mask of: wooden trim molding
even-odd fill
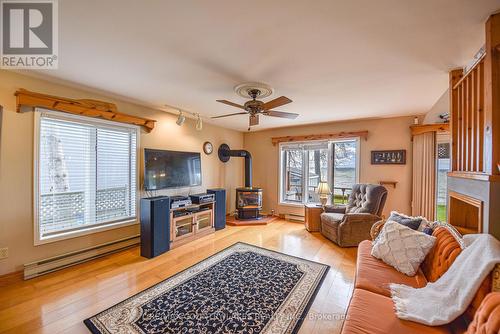
[[[33,92],[23,89],[19,89],[14,93],[17,99],[16,104],[17,112],[26,111],[26,107],[31,108],[29,111],[34,111],[34,108],[43,108],[58,111],[95,118],[99,118],[118,122],[137,125],[143,127],[147,132],[151,132],[154,127],[156,121],[140,117],[125,114],[118,112],[115,104],[91,99],[74,99],[64,98]]]
[[[378,182],[380,183],[379,184],[384,186],[386,185],[390,186],[389,185],[393,187],[394,188],[396,188],[398,182],[397,181],[393,181],[383,180]]]
[[[434,124],[414,125],[410,126],[412,136],[421,134],[429,132],[436,132],[438,133],[449,132],[449,123],[436,123],[438,124]]]
[[[450,177],[461,178],[493,182],[500,182],[500,176],[498,175],[491,175],[484,172],[478,172],[456,171],[451,171],[446,174]]]
[[[295,136],[273,137],[271,138],[273,146],[275,146],[280,143],[285,142],[295,142],[317,140],[342,139],[343,138],[359,138],[357,137],[364,138],[366,141],[368,136],[368,131],[363,131],[349,132],[329,133],[323,134],[301,135]]]

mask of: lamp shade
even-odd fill
[[[321,181],[318,186],[318,187],[316,191],[319,195],[327,195],[331,194],[331,191],[327,182],[325,181]]]

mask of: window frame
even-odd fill
[[[140,147],[140,130],[139,126],[99,119],[92,118],[84,116],[74,115],[42,108],[36,108],[34,114],[34,135],[33,158],[33,205],[34,245],[36,246],[83,236],[127,226],[136,225],[139,223],[139,201]],[[50,236],[42,237],[40,234],[39,218],[40,178],[40,135],[42,114],[48,114],[51,118],[69,121],[74,121],[94,126],[115,128],[119,127],[128,128],[135,131],[136,139],[135,194],[135,217],[119,221],[98,224],[91,226],[83,227],[75,230],[63,231],[54,234]]]
[[[302,185],[302,198],[303,198],[301,202],[283,201],[283,183],[285,175],[285,170],[286,166],[283,163],[284,156],[285,154],[285,150],[282,150],[283,146],[291,146],[289,143],[288,145],[280,143],[279,148],[279,171],[280,169],[279,178],[279,187],[278,191],[279,199],[279,204],[289,206],[303,206],[305,188],[307,184]],[[302,150],[302,163],[304,167],[306,164],[306,151]],[[304,181],[307,174],[307,168],[302,168],[302,178]],[[298,143],[293,144],[301,145],[302,142]]]
[[[354,138],[334,140],[333,140],[329,143],[339,143],[344,142],[355,141],[356,145],[356,160],[355,183],[359,183],[360,181],[360,174],[361,166],[360,162],[361,158],[361,142],[360,137],[356,137]],[[334,191],[333,187],[334,177],[334,171],[332,167],[331,172],[331,177],[328,182],[332,187],[332,194]],[[334,161],[332,159],[332,166],[334,167],[333,165]],[[333,144],[331,149],[333,153]]]
[[[291,202],[283,200],[283,186],[285,169],[286,167],[283,163],[284,147],[295,145],[300,146],[305,146],[325,143],[325,140],[312,140],[308,141],[299,141],[291,143],[280,143],[278,150],[278,167],[279,171],[278,190],[278,206],[302,207],[309,203],[316,203],[314,202],[309,202],[308,197],[306,195],[309,184],[308,172],[309,166],[309,149],[305,149],[301,147],[303,151],[302,154],[304,167],[302,171],[302,177],[304,181],[302,188],[302,202]],[[329,167],[327,173],[327,181],[330,186],[333,187],[334,177],[334,159],[333,155],[334,143],[349,142],[355,141],[356,145],[356,161],[355,182],[359,182],[360,174],[360,153],[361,149],[360,144],[360,137],[355,137],[353,138],[349,138],[334,140],[330,140],[326,141],[328,153],[328,161]]]
[[[434,191],[435,193],[435,204],[434,202],[435,209],[434,220],[438,221],[439,193],[439,159],[440,161],[439,154],[439,144],[449,144],[449,151],[450,155],[449,160],[449,168],[447,172],[451,172],[451,148],[452,144],[451,141],[451,137],[449,133],[436,133],[435,154],[435,187]],[[449,217],[449,201],[448,203],[449,195],[449,190],[446,186],[445,217],[445,222],[447,222]],[[448,184],[448,180],[445,176],[446,183]]]

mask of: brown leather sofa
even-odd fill
[[[474,299],[465,313],[449,325],[433,327],[414,322],[398,319],[394,311],[392,299],[390,297],[389,283],[396,283],[408,285],[414,287],[423,287],[429,282],[434,282],[446,272],[461,251],[460,244],[447,227],[438,227],[433,234],[437,239],[434,247],[424,261],[416,275],[412,277],[404,275],[382,261],[371,256],[371,241],[367,240],[360,243],[358,252],[355,287],[346,316],[342,330],[342,334],[351,334],[370,333],[374,334],[399,333],[417,334],[424,333],[455,333],[480,334],[500,333],[500,292],[491,292],[491,275],[483,282]],[[422,307],[425,307],[425,301],[422,301]]]
[[[321,214],[321,232],[324,236],[342,247],[355,247],[362,241],[370,238],[370,232],[372,225],[381,219],[381,215],[387,198],[387,190],[384,186],[369,184],[355,184],[349,197],[347,205],[333,205],[325,206],[324,213]]]

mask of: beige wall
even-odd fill
[[[140,147],[202,152],[202,143],[208,140],[212,142],[216,149],[223,141],[235,148],[243,147],[243,133],[205,124],[203,131],[199,132],[194,129],[194,120],[188,119],[183,127],[178,127],[175,123],[176,116],[160,111],[117,100],[86,91],[64,86],[6,71],[0,71],[0,103],[4,108],[1,127],[0,156],[0,247],[9,247],[9,257],[0,261],[0,275],[22,269],[22,265],[32,261],[49,257],[138,234],[139,226],[135,225],[38,246],[33,246],[33,175],[33,113],[19,114],[15,112],[15,100],[14,93],[17,88],[24,88],[43,93],[74,98],[95,98],[116,103],[120,112],[151,118],[158,121],[155,129],[149,134],[141,132]],[[228,191],[228,207],[234,210],[234,189],[243,183],[243,167],[241,159],[233,159],[225,165],[218,161],[216,152],[209,156],[202,153],[203,185],[200,189],[192,189],[193,192],[210,187],[225,187]],[[190,189],[183,189],[178,191],[186,195]]]
[[[317,134],[322,133],[334,133],[344,131],[354,131],[369,130],[368,140],[360,139],[360,183],[377,183],[382,180],[398,181],[396,189],[388,186],[389,193],[387,202],[384,211],[385,216],[392,210],[397,210],[409,214],[411,213],[411,182],[412,178],[411,169],[412,163],[411,159],[412,153],[410,129],[409,128],[413,121],[413,117],[398,117],[393,118],[317,124],[245,133],[244,138],[245,148],[250,151],[254,159],[253,173],[254,177],[254,186],[262,187],[264,191],[264,211],[274,210],[278,213],[288,213],[303,214],[303,207],[279,205],[278,184],[279,171],[278,146],[272,146],[271,137]],[[370,165],[370,150],[384,150],[386,149],[407,149],[407,165]]]
[[[423,124],[443,123],[443,120],[438,116],[442,114],[449,113],[450,109],[450,102],[449,91],[448,88],[425,115],[423,119]]]
[[[130,103],[87,91],[53,83],[7,71],[0,71],[0,103],[4,108],[2,119],[0,145],[0,247],[9,247],[9,257],[0,261],[0,275],[22,269],[23,264],[138,234],[139,226],[135,225],[37,246],[33,245],[33,120],[33,113],[16,114],[14,91],[19,88],[66,97],[99,99],[116,103],[121,112],[152,118],[159,121],[151,134],[141,132],[140,147],[193,151],[202,151],[203,141],[211,141],[216,149],[224,141],[232,148],[244,148],[249,150],[254,158],[253,171],[254,185],[264,188],[264,211],[269,212],[272,208],[278,213],[304,213],[302,208],[278,205],[278,148],[271,145],[271,137],[278,136],[349,131],[369,130],[368,141],[361,140],[360,182],[376,183],[383,180],[398,180],[397,189],[390,188],[385,213],[393,209],[410,213],[411,179],[411,141],[409,129],[414,117],[405,117],[319,124],[243,133],[205,124],[202,132],[196,132],[193,119],[188,119],[183,127],[178,127],[175,123],[176,116],[171,114]],[[226,164],[220,163],[215,153],[209,156],[202,154],[203,186],[198,189],[191,189],[192,193],[210,187],[225,187],[228,191],[228,210],[234,210],[234,192],[236,187],[243,184],[243,162],[239,159],[232,159]],[[406,149],[408,157],[407,164],[403,166],[375,166],[370,164],[370,151],[377,149]],[[187,194],[189,189],[182,189],[176,192]]]

